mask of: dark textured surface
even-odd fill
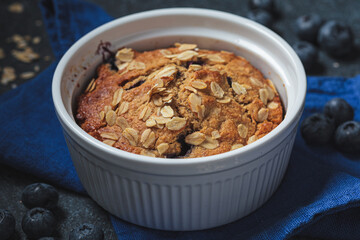
[[[40,66],[40,71],[46,68],[53,59],[51,50],[41,18],[40,11],[35,0],[17,0],[24,5],[24,13],[12,13],[7,10],[8,5],[15,1],[9,0],[1,0],[0,5],[0,46],[5,52],[5,58],[0,60],[0,77],[5,66],[13,66],[18,76],[16,80],[5,85],[0,83],[0,93],[4,92],[21,84],[26,81],[19,78],[20,73],[34,70],[35,65]],[[278,1],[278,16],[273,29],[292,45],[297,39],[294,28],[295,19],[302,14],[311,13],[317,13],[325,19],[337,19],[350,24],[355,34],[357,45],[359,45],[360,33],[360,24],[354,24],[360,22],[360,16],[357,11],[360,7],[360,1],[354,0],[305,0],[301,1]],[[60,189],[59,207],[54,211],[59,221],[56,234],[59,239],[67,239],[68,232],[75,226],[83,222],[88,222],[99,224],[105,231],[106,240],[117,239],[113,231],[107,213],[88,197]],[[128,14],[152,9],[170,7],[196,7],[216,9],[244,16],[248,12],[247,1],[219,0],[180,1],[170,0],[155,0],[151,1],[129,0],[110,0],[106,1],[98,0],[88,0],[101,5],[111,16],[120,17]],[[27,185],[41,180],[22,173],[0,164],[0,208],[7,208],[14,214],[17,221],[17,231],[13,239],[26,239],[21,231],[20,220],[27,209],[20,202],[22,189]],[[320,51],[320,65],[315,72],[311,73],[317,75],[342,76],[352,76],[360,74],[360,59],[359,54],[355,52],[351,58],[342,60],[332,58]],[[41,37],[41,42],[37,44],[28,44],[40,55],[40,59],[33,63],[22,63],[11,56],[11,50],[15,48],[15,43],[9,43],[9,38],[15,34],[35,36]],[[299,237],[295,239],[308,239]]]
[[[107,213],[93,201],[89,197],[67,191],[57,188],[59,191],[59,198],[58,207],[52,210],[58,222],[56,233],[53,235],[59,239],[68,239],[69,231],[82,223],[87,222],[95,224],[101,227],[105,232],[105,240],[113,240],[117,239],[113,230]],[[15,216],[16,222],[16,232],[12,239],[13,240],[25,240],[26,238],[21,229],[21,220],[27,209],[21,202],[21,196],[23,188],[29,184],[41,181],[41,180],[31,176],[23,174],[4,166],[0,165],[0,208],[8,209]]]

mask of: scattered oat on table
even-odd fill
[[[21,3],[17,2],[15,2],[11,4],[8,7],[8,11],[12,12],[13,13],[22,13],[24,11],[24,7]]]
[[[33,44],[39,44],[41,42],[41,38],[38,36],[37,36],[33,38],[32,41]]]
[[[34,67],[34,71],[37,72],[41,71],[40,70],[40,66],[39,65],[35,65]]]
[[[12,50],[11,52],[14,57],[18,60],[27,63],[29,63],[39,58],[40,57],[39,54],[35,53],[30,47],[26,47],[23,51],[16,50]]]
[[[26,40],[25,37],[22,36],[18,34],[16,34],[12,36],[9,41],[15,43],[17,48],[23,49],[24,48],[28,46],[26,45],[28,45]]]
[[[33,50],[27,43],[31,41],[34,45],[40,43],[41,39],[39,36],[32,38],[30,35],[22,36],[18,34],[14,34],[11,38],[8,39],[8,43],[13,42],[16,44],[16,49],[13,49],[11,52],[14,57],[21,62],[30,63],[40,58],[40,55]]]
[[[35,75],[35,73],[33,72],[24,72],[20,74],[20,78],[23,79],[29,79],[34,77]]]
[[[15,69],[12,67],[4,67],[3,70],[2,76],[0,81],[1,83],[1,84],[5,85],[12,81],[14,81],[16,78]]]

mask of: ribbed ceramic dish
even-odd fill
[[[258,208],[269,199],[279,185],[286,170],[294,141],[296,130],[303,108],[306,90],[306,78],[301,62],[288,44],[276,34],[261,25],[235,15],[211,10],[187,8],[176,8],[150,11],[131,15],[110,22],[94,30],[83,37],[72,46],[63,57],[58,65],[53,79],[52,92],[56,112],[61,123],[71,156],[81,182],[91,197],[106,210],[124,220],[147,227],[166,230],[199,230],[218,226],[240,219]],[[125,152],[109,146],[90,136],[75,123],[73,115],[76,98],[88,83],[103,58],[95,52],[100,42],[110,42],[112,50],[125,46],[141,51],[171,46],[174,42],[196,43],[200,48],[231,51],[246,58],[266,76],[272,80],[277,88],[286,109],[284,121],[274,130],[262,138],[240,149],[213,156],[189,159],[168,159],[147,157]]]

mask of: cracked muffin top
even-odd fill
[[[109,145],[128,152],[155,157],[171,157],[192,158],[213,155],[237,149],[253,142],[267,134],[283,120],[283,106],[273,83],[245,59],[230,52],[198,49],[196,44],[175,44],[175,47],[142,52],[138,52],[129,48],[123,48],[117,51],[111,61],[105,62],[98,67],[96,76],[92,79],[82,95],[78,98],[75,118],[80,127],[92,136]]]

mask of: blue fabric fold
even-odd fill
[[[61,1],[60,0],[50,1],[42,0],[40,3],[40,7],[42,11],[45,22],[45,24],[53,51],[58,61],[73,43],[88,32],[102,24],[112,20],[112,18],[100,8],[93,4],[81,1],[71,1],[67,0]]]
[[[111,216],[114,228],[120,239],[285,239],[297,234],[326,239],[360,239],[360,178],[360,159],[345,156],[335,150],[333,146],[313,147],[306,145],[298,133],[287,172],[278,190],[263,206],[250,215],[230,224],[209,230],[188,232],[174,232],[153,230],[131,224]],[[32,80],[0,96],[0,162],[24,172],[30,173],[48,182],[79,192],[84,192],[71,161],[53,106],[51,96],[51,79],[58,61],[67,49],[78,39],[89,31],[111,19],[104,11],[95,5],[78,0],[42,0],[40,4],[51,43],[57,60],[48,68]],[[353,78],[333,77],[308,77],[308,91],[303,118],[314,112],[322,111],[325,102],[336,96],[346,99],[355,109],[355,119],[360,120],[360,75]]]

